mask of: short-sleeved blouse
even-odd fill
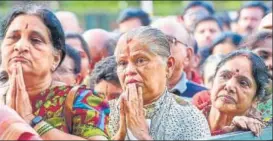
[[[94,136],[102,136],[109,137],[108,132],[107,126],[109,117],[109,106],[107,101],[95,94],[94,94],[92,90],[88,89],[87,90],[85,86],[81,86],[77,91],[76,96],[73,107],[72,128],[72,132],[71,134],[85,138],[88,138]],[[57,86],[46,90],[36,97],[32,104],[34,115],[43,117],[44,120],[56,128],[67,133],[68,133],[68,128],[65,122],[65,118],[63,110],[64,108],[64,104],[66,97],[70,90],[71,90],[72,86]]]

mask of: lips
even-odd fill
[[[134,79],[129,79],[131,80],[126,81],[126,85],[127,84],[137,83],[140,82]]]
[[[28,60],[24,57],[20,56],[16,56],[11,59],[10,60],[10,61],[21,62],[27,62]]]
[[[232,97],[228,95],[222,95],[217,98],[221,98],[221,100],[222,100],[226,103],[234,103],[232,104],[236,103],[235,99]]]

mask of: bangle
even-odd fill
[[[54,129],[53,126],[52,126],[49,124],[45,122],[38,128],[37,133],[41,136],[47,132],[52,129]]]

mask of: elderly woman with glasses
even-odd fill
[[[207,121],[200,111],[192,105],[186,102],[179,97],[167,91],[167,87],[168,79],[171,75],[174,68],[175,59],[170,54],[170,45],[164,33],[157,29],[149,27],[140,27],[123,34],[119,40],[115,52],[117,67],[117,72],[123,91],[119,99],[117,100],[110,101],[110,114],[109,129],[112,135],[120,133],[113,137],[120,140],[125,139],[152,140],[180,140],[201,139],[210,136],[210,133]]]

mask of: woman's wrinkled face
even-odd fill
[[[49,73],[53,65],[58,66],[54,58],[52,44],[50,39],[50,35],[49,31],[45,25],[39,17],[30,15],[20,15],[13,20],[8,28],[1,47],[2,55],[3,67],[7,70],[10,75],[12,68],[16,62],[21,62],[24,74],[28,76],[44,76]]]
[[[220,111],[225,113],[234,114],[238,115],[243,114],[249,109],[255,100],[254,100],[256,93],[257,88],[255,80],[253,76],[252,75],[252,65],[250,61],[247,57],[243,56],[239,56],[227,61],[218,71],[215,77],[211,91],[211,96],[212,106],[216,108]]]
[[[134,83],[138,86],[143,87],[143,98],[144,102],[150,100],[156,96],[154,95],[159,95],[163,92],[166,87],[166,83],[167,79],[166,77],[167,71],[167,66],[161,57],[155,54],[150,50],[148,46],[140,43],[137,39],[133,39],[129,41],[126,41],[126,37],[124,35],[119,41],[115,53],[117,64],[117,73],[123,90],[125,90],[128,85]]]

